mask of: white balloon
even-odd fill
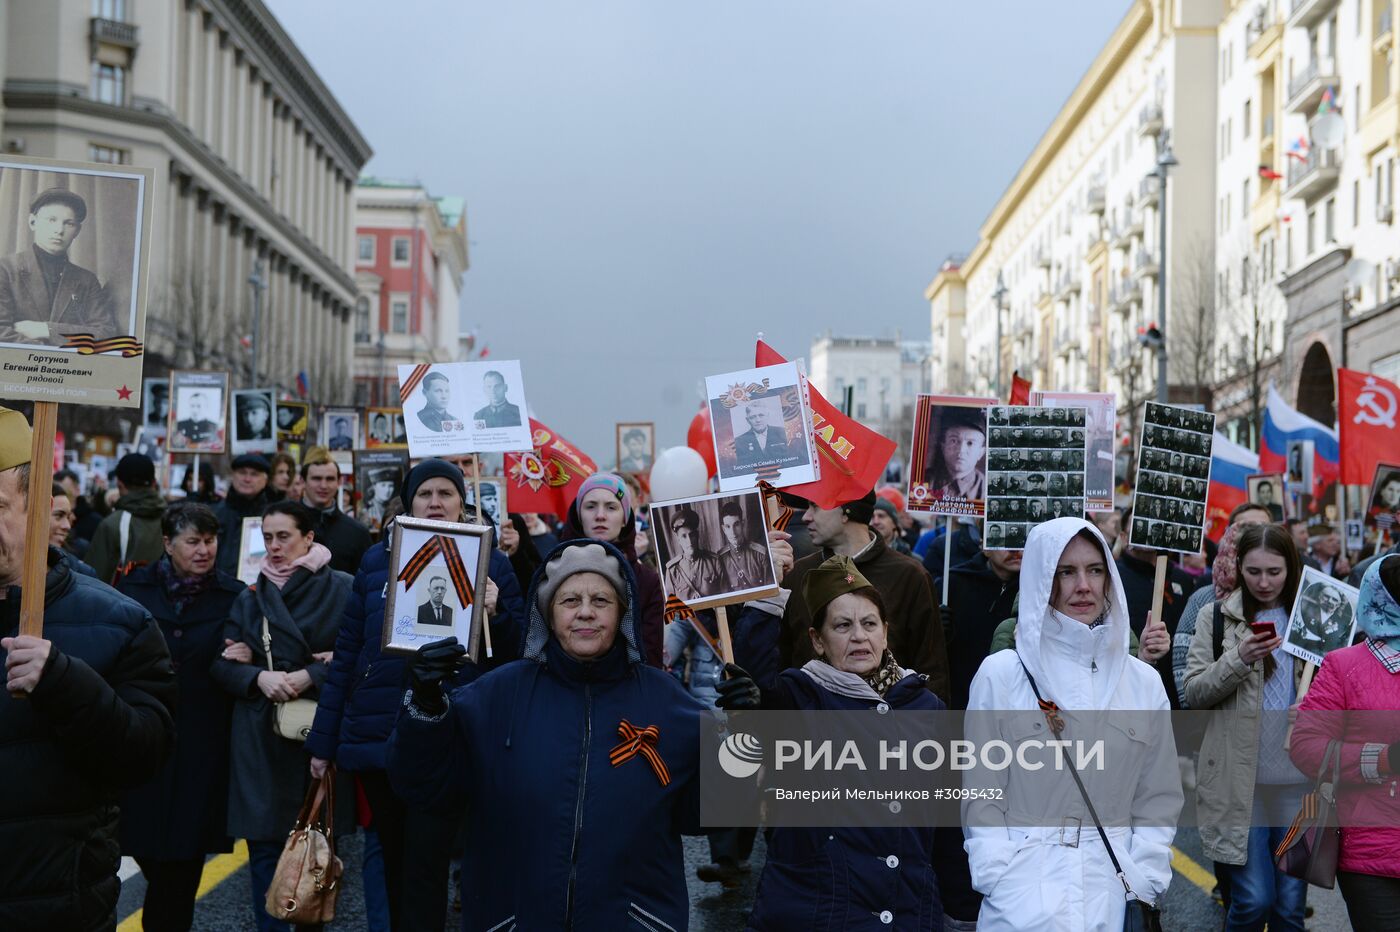
[[[704,495],[708,490],[708,469],[701,455],[690,447],[678,446],[665,449],[656,457],[650,472],[650,492],[653,501],[665,501]]]

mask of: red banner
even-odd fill
[[[815,445],[820,459],[821,478],[816,482],[787,486],[782,491],[811,500],[824,510],[861,498],[874,489],[897,448],[897,444],[846,416],[813,387],[809,387],[813,420]],[[788,361],[760,339],[756,347],[756,368],[780,364]]]
[[[596,463],[568,441],[532,417],[530,423],[535,448],[531,452],[505,454],[504,462],[508,485],[507,500],[512,511],[519,513],[536,513],[566,515],[582,482],[597,470]]]
[[[1341,459],[1341,481],[1345,484],[1368,485],[1372,483],[1376,467],[1380,462],[1400,462],[1400,433],[1397,429],[1397,418],[1400,414],[1400,386],[1371,374],[1347,369],[1338,369],[1338,422]]]
[[[1030,404],[1030,396],[1032,385],[1031,381],[1020,376],[1018,371],[1013,373],[1012,383],[1008,400],[1008,404],[1014,406],[1026,406]]]

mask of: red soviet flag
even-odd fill
[[[1030,397],[1032,385],[1031,381],[1020,376],[1018,371],[1013,372],[1012,384],[1008,400],[1008,404],[1012,406],[1030,406]]]
[[[1371,374],[1347,369],[1338,369],[1338,421],[1341,462],[1341,481],[1345,484],[1368,485],[1372,483],[1376,466],[1382,462],[1396,462],[1400,457],[1400,433],[1397,429],[1397,418],[1400,407],[1400,386]]]
[[[898,445],[843,414],[814,388],[809,386],[816,449],[820,459],[820,479],[815,482],[786,486],[783,491],[809,500],[825,510],[858,499],[874,489]],[[775,365],[788,361],[760,339],[756,347],[756,367]]]
[[[534,447],[530,452],[505,454],[504,461],[507,483],[506,507],[514,513],[531,512],[565,516],[583,481],[597,470],[596,464],[568,441],[532,417],[530,423]]]

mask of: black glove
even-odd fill
[[[955,631],[952,611],[948,605],[938,605],[937,610],[940,623],[940,628],[944,636],[945,650],[951,646],[954,640]]]
[[[443,680],[454,675],[461,666],[466,656],[466,650],[454,636],[419,647],[410,665],[409,674],[414,706],[425,715],[434,716],[442,714],[447,708],[446,698],[441,684]]]
[[[760,708],[760,690],[748,673],[733,663],[728,663],[723,667],[727,678],[715,683],[719,696],[716,701],[716,706],[725,710],[751,710]]]

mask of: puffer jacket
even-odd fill
[[[640,561],[636,554],[636,521],[625,520],[617,540],[610,543],[623,552],[636,579],[639,603],[637,615],[638,633],[644,661],[648,664],[659,669],[664,666],[664,632],[665,628],[663,587],[657,570]],[[587,537],[579,520],[576,501],[570,505],[560,538],[560,542]]]
[[[84,561],[93,568],[97,578],[104,582],[110,582],[119,568],[128,563],[150,563],[158,560],[164,551],[160,520],[165,508],[165,501],[156,489],[147,487],[129,491],[117,501],[113,513],[104,518],[94,534],[91,544],[84,556]],[[123,513],[131,515],[126,552],[122,555],[120,527]]]
[[[370,548],[361,562],[335,643],[334,656],[319,695],[317,713],[305,747],[313,756],[333,761],[344,771],[385,770],[387,741],[403,696],[407,665],[403,656],[381,654],[384,606],[390,566],[387,542],[381,542]],[[523,599],[508,557],[493,549],[487,573],[498,587],[497,613],[490,622],[494,657],[486,658],[483,644],[480,665],[466,665],[457,682],[463,685],[488,670],[519,657],[524,615]]]
[[[523,659],[490,672],[451,694],[447,711],[435,718],[423,717],[408,695],[390,740],[389,774],[396,792],[410,805],[437,810],[469,800],[467,846],[462,864],[462,929],[609,932],[621,930],[686,930],[690,913],[680,835],[699,833],[699,736],[701,707],[673,677],[642,662],[636,631],[635,598],[629,598],[612,650],[594,662],[580,662],[565,654],[537,606],[538,572],[527,600],[529,619]],[[657,728],[654,744],[665,775],[642,752],[615,761],[610,752],[625,743],[625,730]],[[579,539],[558,547],[603,546],[618,565],[631,597],[636,585],[622,552],[610,545]]]
[[[1289,751],[1294,763],[1310,777],[1317,774],[1331,739],[1341,735],[1340,787],[1337,794],[1338,820],[1342,827],[1339,870],[1400,878],[1400,773],[1381,773],[1389,744],[1400,738],[1400,672],[1387,669],[1370,640],[1328,653],[1299,709]],[[1358,601],[1358,614],[1379,613],[1400,625],[1400,607],[1379,579],[1380,560],[1366,569]],[[1400,559],[1392,554],[1384,559]]]
[[[54,549],[48,551],[43,637],[52,644],[49,662],[35,691],[25,700],[0,690],[0,772],[5,776],[0,808],[0,928],[10,932],[80,932],[113,928],[119,888],[118,798],[124,790],[156,775],[175,745],[174,707],[177,687],[169,653],[156,623],[140,605],[93,578],[73,573]],[[0,603],[0,637],[17,634],[21,590],[11,586]],[[0,665],[8,654],[0,648]]]
[[[1248,666],[1240,659],[1239,646],[1250,633],[1243,616],[1243,596],[1238,588],[1222,604],[1224,628],[1220,659],[1213,655],[1213,602],[1203,607],[1198,615],[1184,678],[1187,705],[1194,710],[1220,710],[1239,714],[1210,716],[1201,745],[1198,763],[1197,806],[1201,840],[1206,855],[1219,862],[1238,866],[1245,864],[1256,780],[1265,664],[1261,661]],[[1296,690],[1306,663],[1294,658],[1294,687]]]

